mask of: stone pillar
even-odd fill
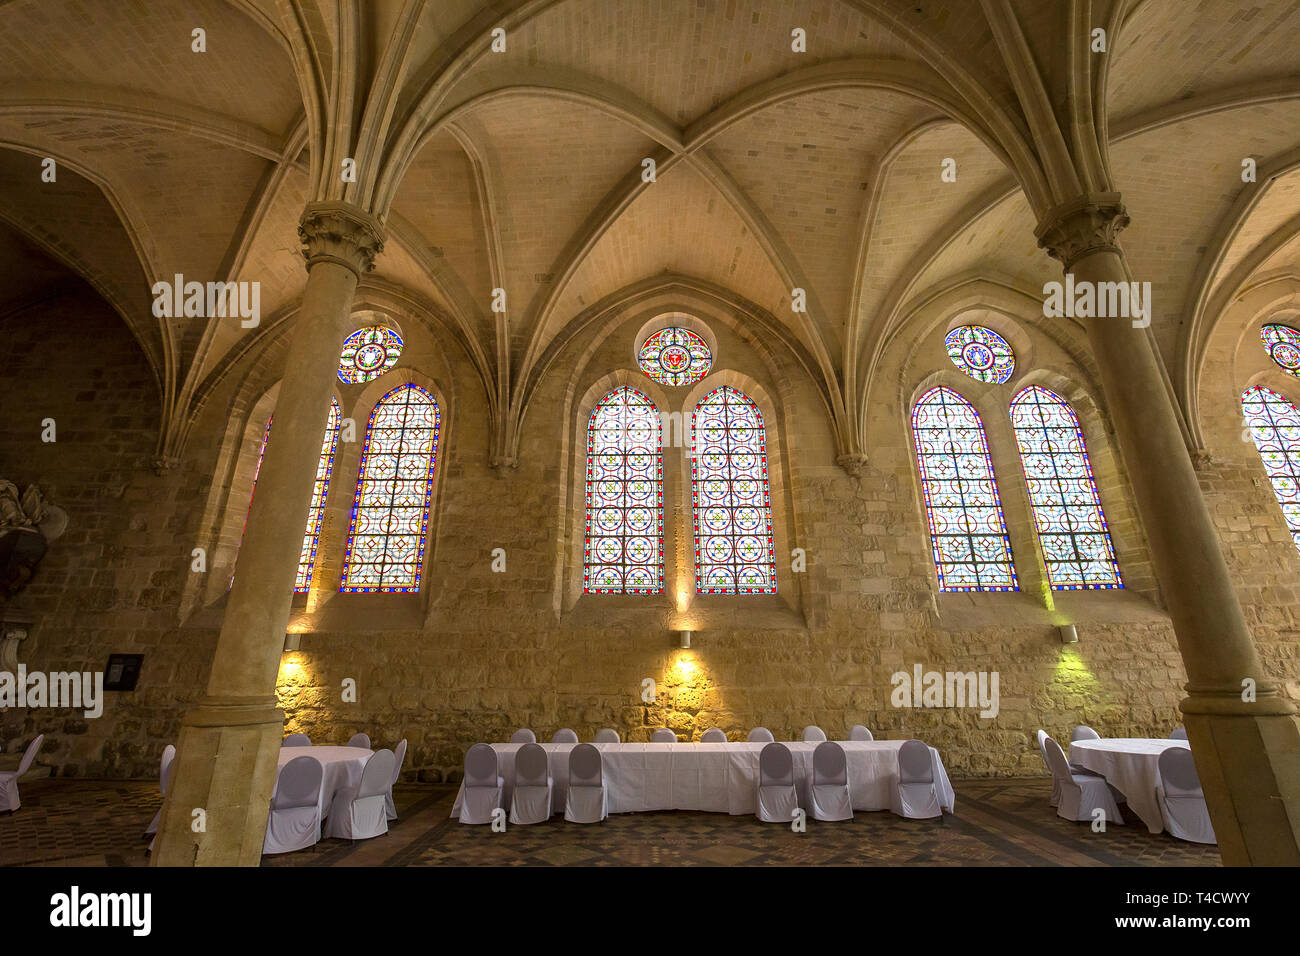
[[[1083,318],[1119,444],[1127,466],[1189,680],[1181,708],[1224,862],[1230,865],[1300,865],[1300,730],[1294,707],[1264,673],[1207,510],[1151,336],[1126,318]],[[1051,210],[1037,229],[1038,242],[1074,276],[1074,283],[1128,282],[1131,276],[1116,237],[1129,220],[1117,192],[1085,196]],[[1243,700],[1243,680],[1254,680],[1255,700]]]
[[[302,542],[341,345],[350,328],[350,313],[359,276],[373,267],[373,258],[383,247],[383,228],[375,218],[343,202],[309,203],[298,228],[309,274],[274,413],[274,422],[247,523],[205,695],[183,721],[153,859],[154,865],[259,865],[283,729],[283,713],[276,708],[275,689]],[[196,809],[204,811],[205,833],[192,831]]]

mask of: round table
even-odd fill
[[[1159,781],[1158,760],[1164,750],[1176,747],[1189,748],[1188,740],[1167,738],[1109,738],[1105,739],[1075,741],[1070,744],[1069,759],[1071,763],[1103,776],[1106,781],[1124,794],[1126,803],[1147,826],[1150,833],[1160,833],[1164,827],[1156,790]]]
[[[321,763],[324,771],[321,790],[321,808],[323,816],[327,816],[335,794],[339,789],[358,786],[366,763],[374,752],[370,749],[342,746],[310,746],[306,747],[282,747],[278,756],[277,785],[278,781],[278,770],[283,768],[289,761],[299,757],[309,757]]]

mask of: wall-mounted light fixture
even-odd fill
[[[1078,636],[1076,628],[1073,624],[1059,626],[1058,629],[1062,644],[1071,644],[1078,643]]]
[[[682,630],[678,632],[679,638],[679,646],[683,649],[687,649],[691,647],[691,642],[692,632],[689,630]]]
[[[296,633],[286,633],[284,643],[284,652],[290,652],[300,650],[300,634]]]

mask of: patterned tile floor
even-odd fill
[[[887,812],[859,814],[853,823],[809,823],[806,834],[794,834],[789,827],[759,824],[751,817],[679,812],[617,815],[598,826],[567,825],[558,817],[546,824],[492,833],[488,827],[464,827],[448,818],[456,789],[443,786],[398,786],[395,796],[400,817],[387,836],[354,844],[326,839],[314,850],[263,858],[264,866],[418,866],[443,865],[534,866],[802,866],[878,865],[1009,866],[1219,866],[1217,848],[1178,841],[1166,834],[1152,835],[1130,814],[1130,823],[1095,835],[1088,824],[1062,821],[1048,805],[1050,781],[1045,778],[955,780],[957,813],[937,821],[907,821]],[[45,779],[22,785],[23,808],[11,816],[0,815],[0,865],[141,866],[148,862],[141,833],[161,802],[153,782]]]

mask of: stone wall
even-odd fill
[[[557,356],[532,403],[517,468],[498,472],[489,467],[487,405],[466,358],[423,325],[407,327],[408,353],[393,375],[416,373],[438,387],[448,407],[425,590],[416,597],[337,595],[338,568],[356,470],[356,449],[342,450],[323,537],[323,562],[311,595],[296,602],[292,629],[302,631],[301,650],[285,655],[278,694],[291,730],[335,744],[364,729],[378,746],[409,739],[408,776],[431,781],[456,779],[466,746],[530,725],[542,739],[567,726],[586,739],[606,725],[635,740],[664,723],[689,740],[718,725],[735,740],[758,724],[789,740],[812,722],[839,738],[859,722],[883,737],[919,736],[939,748],[953,776],[1043,773],[1032,735],[1041,726],[1060,739],[1081,722],[1108,736],[1164,736],[1177,724],[1184,668],[1154,588],[1055,595],[1051,607],[1035,594],[937,594],[902,406],[913,383],[899,379],[875,406],[870,461],[856,478],[834,464],[833,443],[814,387],[750,341],[741,325],[713,318],[726,367],[746,370],[767,396],[780,500],[773,503],[789,547],[806,549],[807,572],[792,574],[788,548],[778,552],[779,596],[710,599],[570,597],[577,548],[567,510],[580,498],[581,398],[614,367],[627,366],[636,318],[614,325],[601,342]],[[145,653],[138,690],[110,696],[98,722],[55,710],[0,713],[0,736],[8,751],[38,731],[50,734],[42,760],[64,775],[152,777],[163,745],[175,740],[181,714],[201,693],[224,603],[224,587],[194,586],[190,549],[217,541],[239,517],[258,397],[273,385],[281,351],[273,344],[210,396],[180,465],[160,476],[150,469],[158,412],[157,388],[138,349],[113,313],[87,293],[4,322],[13,358],[1,371],[0,474],[21,484],[39,482],[72,520],[21,600],[41,618],[21,657],[33,669],[101,669],[112,651]],[[1296,689],[1295,590],[1253,550],[1269,515],[1253,469],[1245,462],[1205,473],[1207,488],[1266,661]],[[924,670],[999,673],[1000,713],[983,720],[976,709],[895,708],[890,704],[892,674]],[[668,560],[689,572],[689,514],[679,479],[665,518],[673,529]],[[366,408],[383,389],[341,395],[363,432]],[[41,445],[38,422],[48,415],[59,422],[58,443]],[[1061,645],[1056,625],[1075,622],[1080,643]],[[695,629],[692,649],[679,650],[674,630]],[[492,549],[506,550],[507,571],[492,572]],[[681,449],[667,450],[665,471],[682,468]],[[356,681],[357,702],[342,702],[343,682]],[[656,682],[653,703],[642,700],[646,677]],[[1123,487],[1102,489],[1110,500],[1128,500]]]

